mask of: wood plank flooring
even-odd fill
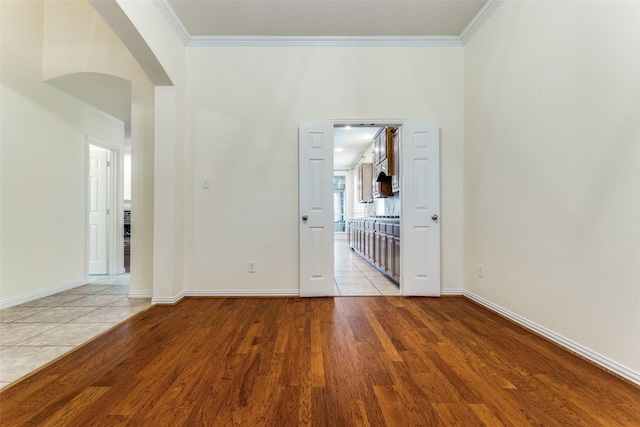
[[[174,306],[155,306],[0,393],[0,424],[4,426],[38,425],[97,426],[374,426],[640,426],[640,390],[463,298],[411,298],[381,296],[329,298],[214,298],[186,299]]]

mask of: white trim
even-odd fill
[[[465,292],[464,289],[441,289],[440,294],[442,296],[464,296]]]
[[[298,46],[335,47],[370,46],[419,47],[463,47],[462,42],[458,36],[191,36],[186,44],[189,47],[240,47],[244,46],[255,47],[294,47]]]
[[[505,0],[488,0],[480,10],[465,27],[459,36],[257,36],[217,35],[195,36],[190,33],[171,5],[168,0],[153,0],[159,10],[169,23],[177,35],[187,47],[238,47],[243,46],[260,47],[267,47],[282,46],[286,47],[297,46],[349,47],[358,46],[431,47],[463,47],[473,35]]]
[[[151,301],[151,304],[160,304],[158,305],[166,304],[173,305],[177,303],[185,297],[185,293],[184,292],[180,292],[180,293],[173,297],[153,297]]]
[[[134,298],[132,299],[139,298],[153,298],[152,291],[134,290],[130,290],[129,295],[128,293],[128,298]]]
[[[408,122],[407,118],[395,118],[390,119],[388,118],[384,119],[378,118],[379,119],[365,118],[358,118],[354,119],[329,119],[329,121],[334,127],[336,126],[353,125],[351,126],[368,125],[373,124],[376,126],[404,126]]]
[[[464,290],[464,296],[481,305],[499,314],[523,327],[532,331],[568,350],[636,384],[640,386],[640,373],[633,370],[561,335],[506,309],[483,298],[471,292]]]
[[[230,289],[228,290],[192,290],[184,291],[184,296],[197,297],[217,296],[218,297],[246,297],[250,296],[259,297],[276,297],[280,296],[295,297],[299,297],[300,293],[299,289],[268,289],[264,290],[258,289],[248,289],[246,290]]]
[[[191,38],[191,35],[184,25],[183,23],[167,0],[154,0],[154,2],[161,12],[165,17],[173,28],[175,32],[185,45],[189,45],[188,44]]]
[[[488,0],[480,10],[462,31],[459,38],[462,44],[465,45],[469,41],[472,36],[488,19],[498,8],[505,0]]]
[[[35,300],[46,297],[84,285],[88,283],[85,279],[58,285],[51,288],[16,297],[0,302],[0,309],[4,309]]]
[[[186,297],[285,297],[299,297],[300,293],[298,289],[269,289],[265,290],[255,289],[242,290],[232,289],[227,290],[188,290],[181,292],[174,297],[168,297],[152,298],[151,304],[175,304]],[[135,294],[137,298],[146,298],[148,294],[143,291],[139,291]],[[128,296],[131,297],[132,293]]]

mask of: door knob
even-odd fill
[[[307,215],[303,215],[302,218],[303,221],[305,221],[309,218],[308,217]]]
[[[435,215],[435,213],[432,217],[431,216],[432,220],[434,220],[434,221],[438,219],[438,215]]]

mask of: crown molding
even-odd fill
[[[312,46],[321,47],[380,46],[407,47],[459,47],[463,46],[458,36],[192,36],[186,45],[190,47],[278,47]]]
[[[505,0],[488,0],[485,4],[464,29],[459,36],[195,36],[191,35],[167,0],[153,0],[160,11],[170,24],[178,36],[187,47],[292,47],[296,46],[337,47],[371,46],[378,47],[463,47],[473,35]]]
[[[173,28],[175,32],[185,45],[188,45],[189,40],[191,39],[191,35],[187,29],[184,25],[182,21],[177,15],[172,7],[167,0],[154,0],[154,2],[161,12],[165,17]]]
[[[469,41],[472,36],[488,19],[498,8],[505,0],[488,0],[485,4],[480,10],[468,24],[461,33],[459,37],[463,46]]]

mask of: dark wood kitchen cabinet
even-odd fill
[[[385,226],[386,230],[385,235],[385,239],[386,253],[387,259],[385,265],[386,269],[385,270],[389,276],[393,277],[393,273],[395,269],[395,261],[394,252],[395,248],[394,243],[394,237],[393,233],[394,223],[386,223]]]
[[[396,193],[400,191],[400,145],[401,143],[400,138],[401,133],[399,128],[397,129],[393,129],[392,134],[392,164],[393,162],[391,182],[392,186],[392,192]]]
[[[373,198],[371,181],[373,180],[373,167],[372,163],[360,163],[355,166],[355,184],[357,195],[357,202],[364,203],[369,202]]]
[[[387,159],[389,155],[392,155],[392,146],[393,140],[392,136],[393,128],[391,127],[383,127],[378,131],[374,137],[374,159],[373,163],[376,165],[382,162]]]
[[[386,270],[386,233],[386,229],[385,224],[380,222],[376,222],[376,227],[375,242],[376,246],[375,259],[375,266],[383,272],[387,271]]]
[[[394,261],[394,266],[392,276],[399,284],[400,278],[401,261],[400,250],[400,224],[394,224],[393,228],[394,242],[394,255],[393,253]]]
[[[365,242],[366,240],[365,247],[365,251],[363,255],[366,260],[373,263],[373,255],[375,247],[375,232],[374,228],[375,224],[375,220],[365,220],[365,237],[366,235]]]
[[[374,169],[372,183],[372,196],[376,198],[393,196],[392,183],[392,178],[394,165],[393,158],[393,132],[394,128],[390,127],[384,127],[377,132],[374,138],[373,165]]]
[[[381,220],[374,218],[357,218],[349,220],[349,246],[364,259],[397,284],[399,283],[400,275],[400,223],[396,220]]]

